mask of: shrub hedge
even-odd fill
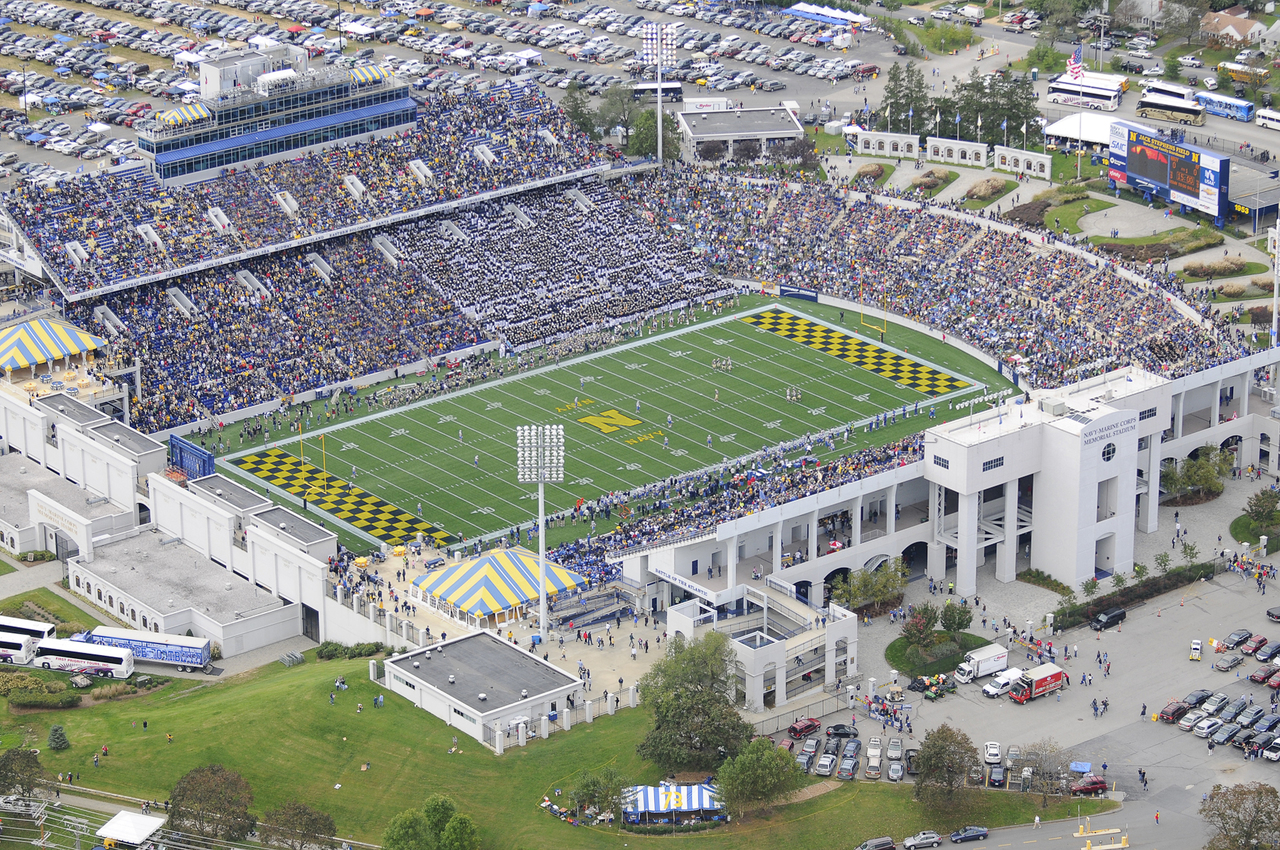
[[[1091,600],[1069,607],[1061,607],[1054,612],[1054,628],[1064,630],[1086,622],[1098,613],[1112,607],[1127,607],[1203,579],[1213,578],[1216,570],[1213,564],[1203,563],[1188,567],[1171,568],[1164,575],[1153,575],[1140,582],[1135,582],[1105,595],[1096,596]]]
[[[373,656],[388,649],[382,642],[361,643],[350,646],[334,641],[325,641],[317,650],[317,657],[322,660],[330,660],[338,658],[345,658],[349,659]]]
[[[21,691],[9,695],[9,703],[11,707],[28,708],[70,708],[79,706],[81,702],[81,695],[73,692],[66,692],[58,694],[52,694],[40,692]]]

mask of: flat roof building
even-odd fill
[[[718,141],[727,144],[727,157],[733,157],[734,145],[747,141],[758,142],[762,152],[774,145],[804,138],[805,130],[792,111],[784,107],[689,111],[676,115],[683,142],[684,152],[692,159],[698,157],[700,146],[708,142]]]

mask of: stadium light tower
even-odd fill
[[[662,86],[665,66],[674,65],[677,36],[677,31],[672,24],[658,23],[646,23],[644,29],[642,39],[643,61],[656,64],[657,106],[657,158],[660,167],[663,161],[663,129]]]
[[[545,651],[547,643],[547,576],[545,530],[545,504],[544,487],[547,482],[558,483],[564,481],[564,425],[526,425],[517,427],[517,473],[519,483],[538,483],[539,598],[540,602],[539,631],[541,644]]]

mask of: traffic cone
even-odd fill
[[[1161,610],[1162,609],[1158,608],[1157,615],[1158,618],[1162,617],[1161,616]]]

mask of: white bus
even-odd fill
[[[1048,102],[1058,103],[1098,110],[1115,111],[1119,104],[1122,93],[1118,86],[1104,86],[1094,83],[1071,80],[1065,76],[1048,85]]]
[[[1186,100],[1194,100],[1195,90],[1188,87],[1157,80],[1152,80],[1143,84],[1145,95],[1158,95],[1171,98]]]
[[[37,621],[15,618],[0,615],[0,632],[22,635],[32,637],[38,640],[53,638],[56,630],[53,624]]]
[[[1266,108],[1256,110],[1256,123],[1264,128],[1276,130],[1280,128],[1280,111]]]
[[[1087,83],[1097,84],[1101,84],[1105,86],[1116,86],[1123,92],[1127,92],[1130,87],[1130,81],[1127,76],[1118,74],[1109,74],[1097,72],[1086,71],[1082,72],[1080,81]]]
[[[27,665],[32,659],[36,646],[36,641],[32,636],[13,634],[0,632],[0,663],[5,663],[21,665]]]
[[[1136,114],[1138,118],[1163,120],[1186,125],[1203,126],[1206,120],[1206,108],[1197,101],[1146,93],[1140,99],[1137,105]]]
[[[91,644],[77,640],[50,639],[41,641],[36,648],[35,663],[44,668],[115,678],[128,678],[134,672],[134,657],[131,650]]]

